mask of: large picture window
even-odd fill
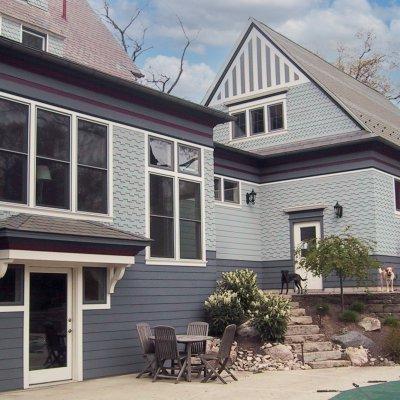
[[[29,107],[24,104],[0,98],[0,201],[19,203],[27,203],[27,182],[28,160],[28,135]]]
[[[65,215],[65,210],[85,213],[90,219],[89,212],[96,218],[100,215],[110,215],[112,211],[111,182],[110,134],[108,125],[79,114],[62,110],[33,101],[20,102],[15,96],[4,95],[0,100],[0,202],[10,203],[3,206],[14,212],[14,204],[24,205],[28,208],[36,208],[37,212]]]
[[[37,146],[36,169],[36,204],[40,206],[69,209],[70,207],[70,161],[71,157],[70,150],[71,123],[70,116],[41,109],[37,109]]]
[[[202,227],[202,203],[201,150],[196,147],[156,138],[149,137],[149,231],[149,235],[153,241],[150,247],[150,259],[167,259],[179,261],[186,260],[203,260]],[[165,171],[159,171],[161,167]]]
[[[80,119],[78,121],[78,210],[82,211],[106,214],[108,209],[107,192],[107,169],[108,167],[107,152],[107,126]]]

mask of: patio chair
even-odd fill
[[[158,326],[154,328],[155,344],[155,351],[157,366],[155,373],[153,377],[153,382],[160,377],[170,379],[176,379],[176,383],[178,383],[186,368],[187,361],[185,355],[179,353],[175,329],[167,326]],[[167,368],[165,365],[166,361],[171,361],[171,373],[168,373]],[[178,377],[173,373],[176,367],[179,369]],[[182,364],[182,358],[185,358],[184,362]]]
[[[153,375],[155,371],[156,365],[156,360],[154,344],[152,340],[150,340],[151,333],[151,329],[149,323],[139,323],[136,325],[137,329],[139,338],[143,353],[143,357],[146,363],[145,368],[137,375],[137,379],[141,377],[145,374]]]
[[[196,362],[192,362],[192,370],[198,372],[198,376],[200,376],[201,372],[206,372],[204,365],[199,358],[199,354],[206,354],[206,341],[202,342],[194,343],[191,346],[191,352],[192,356],[197,358]],[[209,328],[209,324],[205,322],[192,322],[188,324],[187,331],[187,335],[195,335],[208,336]]]
[[[230,359],[230,354],[235,335],[236,329],[236,325],[233,324],[226,327],[223,336],[221,340],[219,352],[216,354],[204,354],[199,356],[205,367],[207,371],[204,378],[203,377],[202,383],[206,383],[210,380],[220,379],[222,383],[226,384],[226,382],[221,375],[224,371],[236,381],[238,379],[233,375],[228,366],[228,363]]]

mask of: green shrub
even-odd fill
[[[352,303],[349,308],[351,310],[361,314],[362,313],[363,313],[365,308],[365,304],[361,302],[357,301],[356,301]]]
[[[253,314],[252,324],[257,330],[263,340],[276,342],[277,341],[283,341],[287,328],[290,316],[290,309],[289,300],[279,296],[264,293],[263,291],[259,290],[258,293],[258,300],[252,304]]]
[[[210,326],[211,333],[215,335],[221,335],[227,325],[232,324],[238,325],[242,323],[245,317],[245,315],[237,294],[231,291],[220,291],[209,296],[204,305],[206,319]]]
[[[330,308],[328,304],[324,303],[316,306],[316,313],[320,316],[322,317],[328,315],[330,310]]]
[[[339,319],[344,322],[349,323],[354,323],[358,321],[360,316],[359,315],[356,311],[350,310],[346,310],[340,314]]]
[[[252,304],[257,300],[258,294],[257,280],[257,276],[252,270],[246,269],[242,269],[229,272],[222,273],[222,277],[220,281],[217,282],[217,292],[231,291],[237,294],[239,300],[246,315],[250,316],[252,309]]]
[[[393,328],[389,334],[387,336],[384,341],[384,350],[392,360],[398,363],[400,362],[400,329],[398,328]]]
[[[396,316],[390,315],[388,316],[387,316],[383,322],[384,325],[393,327],[394,328],[400,328],[400,320],[395,317]]]

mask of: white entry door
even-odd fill
[[[29,375],[28,379],[29,385],[67,380],[72,379],[72,270],[63,268],[29,268],[29,349],[25,349],[29,355]]]
[[[319,221],[309,222],[295,223],[293,227],[294,247],[296,249],[300,246],[302,246],[302,254],[304,255],[307,250],[307,245],[306,241],[313,239],[321,239],[321,225]],[[310,273],[299,267],[298,263],[299,259],[299,255],[295,261],[295,272],[301,276],[302,278],[306,278],[307,280],[303,286],[307,286],[307,290],[320,290],[323,288],[323,284],[322,277],[315,277]]]

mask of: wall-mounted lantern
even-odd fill
[[[254,205],[255,203],[256,192],[255,192],[253,188],[251,192],[246,194],[246,202],[247,204],[251,204]]]
[[[342,218],[343,214],[343,206],[342,206],[337,202],[334,207],[335,216],[338,218]]]

